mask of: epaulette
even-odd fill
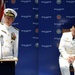
[[[3,25],[2,21],[1,23],[0,21],[0,25]]]
[[[19,31],[19,29],[15,27],[14,28]]]

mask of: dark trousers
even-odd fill
[[[0,62],[0,75],[15,75],[15,61],[3,61],[5,62]]]

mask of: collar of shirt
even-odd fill
[[[4,25],[7,29],[8,30],[13,26],[7,26],[5,23]]]

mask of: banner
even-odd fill
[[[75,22],[75,0],[6,0],[6,4],[7,8],[12,8],[18,12],[18,15],[13,24],[13,26],[14,26],[20,29],[20,33],[19,52],[19,58],[18,62],[16,66],[16,75],[60,75],[59,60],[58,62],[59,56],[59,52],[58,47],[61,35],[62,35],[62,28],[68,28],[72,26]]]

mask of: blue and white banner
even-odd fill
[[[58,46],[60,39],[60,38],[62,34],[62,28],[70,28],[74,23],[75,25],[75,0],[6,0],[6,7],[12,8],[16,10],[18,12],[18,16],[15,20],[13,24],[13,26],[14,26],[20,29],[20,33],[19,54],[19,60],[16,66],[16,75],[60,75],[59,63],[58,62],[59,55]]]

